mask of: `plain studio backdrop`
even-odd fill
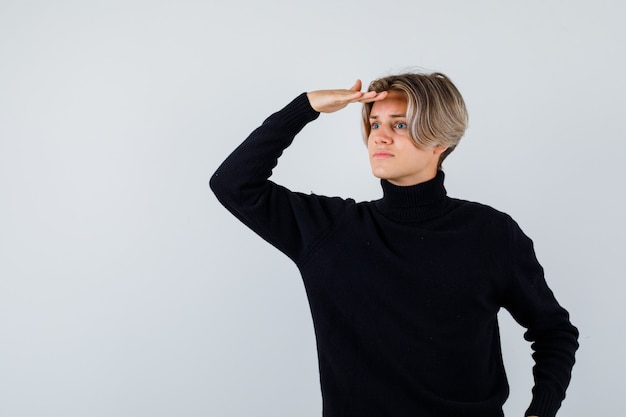
[[[244,227],[216,202],[206,183],[219,164],[257,125],[304,90],[350,87],[358,76],[364,81],[408,69],[439,70],[449,75],[464,95],[470,112],[470,129],[445,166],[449,195],[489,204],[512,215],[533,240],[549,284],[581,332],[581,347],[561,416],[622,415],[625,389],[624,282],[624,119],[626,107],[623,1],[310,1],[21,1],[1,0],[0,17],[0,417],[83,416],[303,416],[322,416],[313,328],[299,272],[288,259]],[[360,107],[355,105],[309,124],[282,158],[273,179],[295,190],[370,200],[381,197],[379,182],[371,176],[359,124]],[[505,409],[508,416],[521,416],[530,400],[532,358],[522,330],[504,310],[500,315],[505,359],[512,392]]]

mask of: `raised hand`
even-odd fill
[[[386,91],[378,93],[374,91],[366,92],[361,92],[362,85],[361,80],[357,80],[353,86],[349,89],[323,90],[308,92],[307,96],[313,109],[319,112],[327,113],[331,113],[342,109],[351,103],[366,103],[384,99],[387,95]]]

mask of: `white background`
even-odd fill
[[[624,303],[624,118],[626,107],[623,1],[370,1],[138,1],[0,1],[0,7],[0,416],[269,416],[321,416],[315,345],[309,310],[298,272],[288,259],[237,222],[212,196],[206,182],[221,161],[265,118],[304,90],[349,87],[358,76],[367,83],[373,78],[415,67],[447,73],[462,91],[470,111],[470,127],[458,150],[445,162],[449,195],[482,202],[511,214],[534,241],[550,285],[581,331],[578,361],[560,416],[618,416],[624,412]],[[296,190],[368,200],[380,197],[379,182],[371,176],[360,134],[358,105],[311,123],[283,157],[274,179]],[[530,399],[532,359],[521,328],[502,312],[504,354],[512,391],[505,410],[508,416],[521,416]]]

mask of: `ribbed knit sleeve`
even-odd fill
[[[210,179],[210,186],[220,202],[235,216],[264,239],[279,249],[293,260],[297,262],[335,220],[342,208],[353,201],[293,192],[268,180],[280,156],[306,124],[316,119],[320,115],[310,105],[306,93],[303,93],[282,109],[269,117],[225,160]]]
[[[543,270],[536,258],[532,242],[512,219],[510,225],[510,278],[504,306],[520,324],[526,328],[525,339],[532,343],[534,364],[533,373],[535,382],[532,401],[525,416],[534,415],[542,417],[554,417],[565,397],[565,393],[571,378],[571,373],[575,360],[574,354],[578,347],[578,330],[571,323],[567,311],[560,306],[545,281]]]

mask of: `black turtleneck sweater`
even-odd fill
[[[509,216],[484,205],[447,197],[442,171],[431,181],[401,188],[383,180],[384,197],[378,201],[358,203],[350,199],[324,197],[293,192],[268,180],[283,150],[290,145],[297,132],[318,116],[304,93],[280,111],[271,116],[234,151],[211,178],[210,185],[222,204],[244,223],[294,261],[302,274],[312,314],[317,342],[324,417],[491,417],[500,416],[509,391],[502,360],[497,315],[502,306],[526,329],[525,338],[532,343],[535,358],[533,398],[526,415],[553,417],[563,401],[573,365],[578,333],[548,287],[530,241]]]

